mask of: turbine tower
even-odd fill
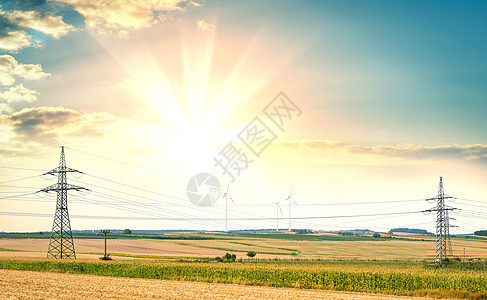
[[[55,191],[57,194],[56,208],[54,218],[47,256],[47,257],[51,256],[57,259],[70,258],[76,258],[68,210],[67,194],[68,190],[74,190],[79,191],[84,190],[88,191],[88,189],[79,186],[73,185],[67,183],[67,173],[70,172],[82,173],[80,171],[66,167],[64,149],[62,145],[59,166],[42,175],[58,175],[58,183],[54,184],[39,191],[47,193]]]
[[[230,198],[229,192],[229,182],[227,185],[227,190],[222,197],[223,198],[225,198],[225,230],[227,233],[228,229],[228,199],[229,197],[233,204],[235,204],[231,196]]]
[[[276,205],[276,231],[279,231],[279,211],[280,211],[282,215],[282,210],[280,206],[280,203],[282,199],[282,196],[281,198],[278,202],[274,202],[272,203]]]
[[[292,231],[291,220],[291,207],[292,205],[291,200],[297,207],[297,204],[295,200],[292,195],[293,193],[293,189],[292,187],[290,195],[287,197],[285,201],[288,201],[288,205],[289,221],[289,231]]]

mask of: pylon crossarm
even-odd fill
[[[41,175],[52,175],[60,173],[74,172],[77,173],[84,174],[84,172],[74,169],[67,167],[63,168],[57,167]]]
[[[86,191],[90,191],[89,189],[75,185],[64,183],[57,183],[42,189],[37,192],[49,192],[53,191],[57,192],[67,190],[74,190],[79,191],[83,190]]]

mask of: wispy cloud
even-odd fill
[[[3,30],[3,33],[0,29],[0,48],[5,50],[14,52],[25,47],[32,46],[32,40],[30,36],[26,32],[22,31],[7,31]]]
[[[11,87],[10,87],[3,92],[0,91],[0,100],[2,100],[6,102],[6,103],[27,102],[31,103],[36,101],[38,93],[37,91],[28,89],[23,86],[22,84],[18,84],[18,85]]]
[[[2,49],[14,52],[26,47],[34,46],[38,46],[38,42],[34,40],[30,34],[28,34],[26,30],[34,30],[57,39],[65,35],[71,31],[75,30],[74,26],[65,23],[60,15],[58,16],[47,14],[32,10],[16,10],[4,11],[0,6],[0,49]]]
[[[453,144],[449,145],[427,146],[411,144],[401,144],[393,146],[385,145],[375,145],[371,146],[355,145],[346,144],[338,141],[322,140],[303,140],[294,142],[285,142],[281,144],[285,147],[298,150],[305,150],[322,153],[332,152],[355,156],[374,156],[393,159],[414,160],[456,159],[472,160],[481,159],[487,159],[487,145],[483,144],[469,144],[465,145]]]
[[[39,11],[13,11],[9,12],[4,12],[4,15],[13,23],[18,25],[19,27],[32,29],[43,33],[57,39],[61,37],[74,30],[74,26],[64,23],[64,22],[61,16],[45,15],[44,17]]]
[[[51,74],[43,72],[41,64],[22,64],[17,62],[14,57],[7,55],[0,55],[0,104],[2,104],[0,111],[0,114],[10,113],[14,110],[8,104],[23,102],[31,103],[37,100],[38,92],[27,88],[22,84],[14,85],[18,78],[26,80],[38,80],[50,76]]]
[[[58,139],[73,136],[77,138],[89,137],[94,138],[100,138],[104,136],[103,130],[103,126],[113,121],[115,117],[107,113],[86,113],[71,109],[60,107],[38,107],[36,108],[28,108],[4,117],[0,118],[0,126],[8,127],[13,134],[13,139],[17,141],[21,140],[43,144],[55,145]]]
[[[60,0],[60,2],[69,4],[85,18],[86,27],[94,30],[100,34],[105,35],[110,35],[127,36],[131,31],[150,27],[165,20],[170,13],[176,12],[180,12],[191,6],[199,6],[196,2],[185,0],[122,0],[118,1],[98,0],[87,1],[85,0]]]
[[[196,27],[198,31],[203,32],[213,32],[215,29],[215,25],[207,22],[204,20],[199,20],[201,21],[197,21],[197,27]]]
[[[16,80],[15,78],[20,78],[28,80],[38,80],[50,76],[51,74],[43,72],[41,64],[26,64],[18,63],[14,57],[4,54],[6,55],[0,55],[0,84],[4,86],[9,86],[14,84]]]

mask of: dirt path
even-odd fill
[[[0,270],[0,299],[7,299],[267,299],[405,299],[405,297],[399,297],[360,293],[337,292],[329,291],[247,286],[210,283],[158,280],[108,277],[59,273],[46,273],[26,271],[6,270]]]

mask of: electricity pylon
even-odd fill
[[[445,219],[446,223],[445,227],[446,229],[447,243],[447,253],[449,256],[453,256],[453,252],[452,249],[450,236],[449,229],[453,227],[458,227],[458,226],[450,224],[450,220],[455,220],[455,218],[449,217],[449,212],[450,211],[446,210],[446,217]]]
[[[456,209],[457,208],[447,207],[444,200],[454,198],[450,196],[445,196],[443,186],[442,177],[440,177],[439,187],[437,196],[426,200],[436,200],[437,203],[435,207],[427,210],[424,212],[436,212],[436,257],[435,261],[438,266],[444,266],[447,260],[448,254],[448,244],[451,250],[451,242],[449,232],[449,227],[448,212]]]
[[[67,194],[68,190],[74,190],[79,191],[88,189],[79,186],[73,185],[67,183],[67,173],[70,172],[82,173],[80,171],[66,167],[64,148],[62,145],[59,166],[42,175],[58,175],[58,183],[54,184],[39,191],[47,193],[54,191],[57,193],[56,209],[50,239],[47,257],[51,256],[57,259],[70,258],[76,259],[76,257],[71,228],[68,210]]]

